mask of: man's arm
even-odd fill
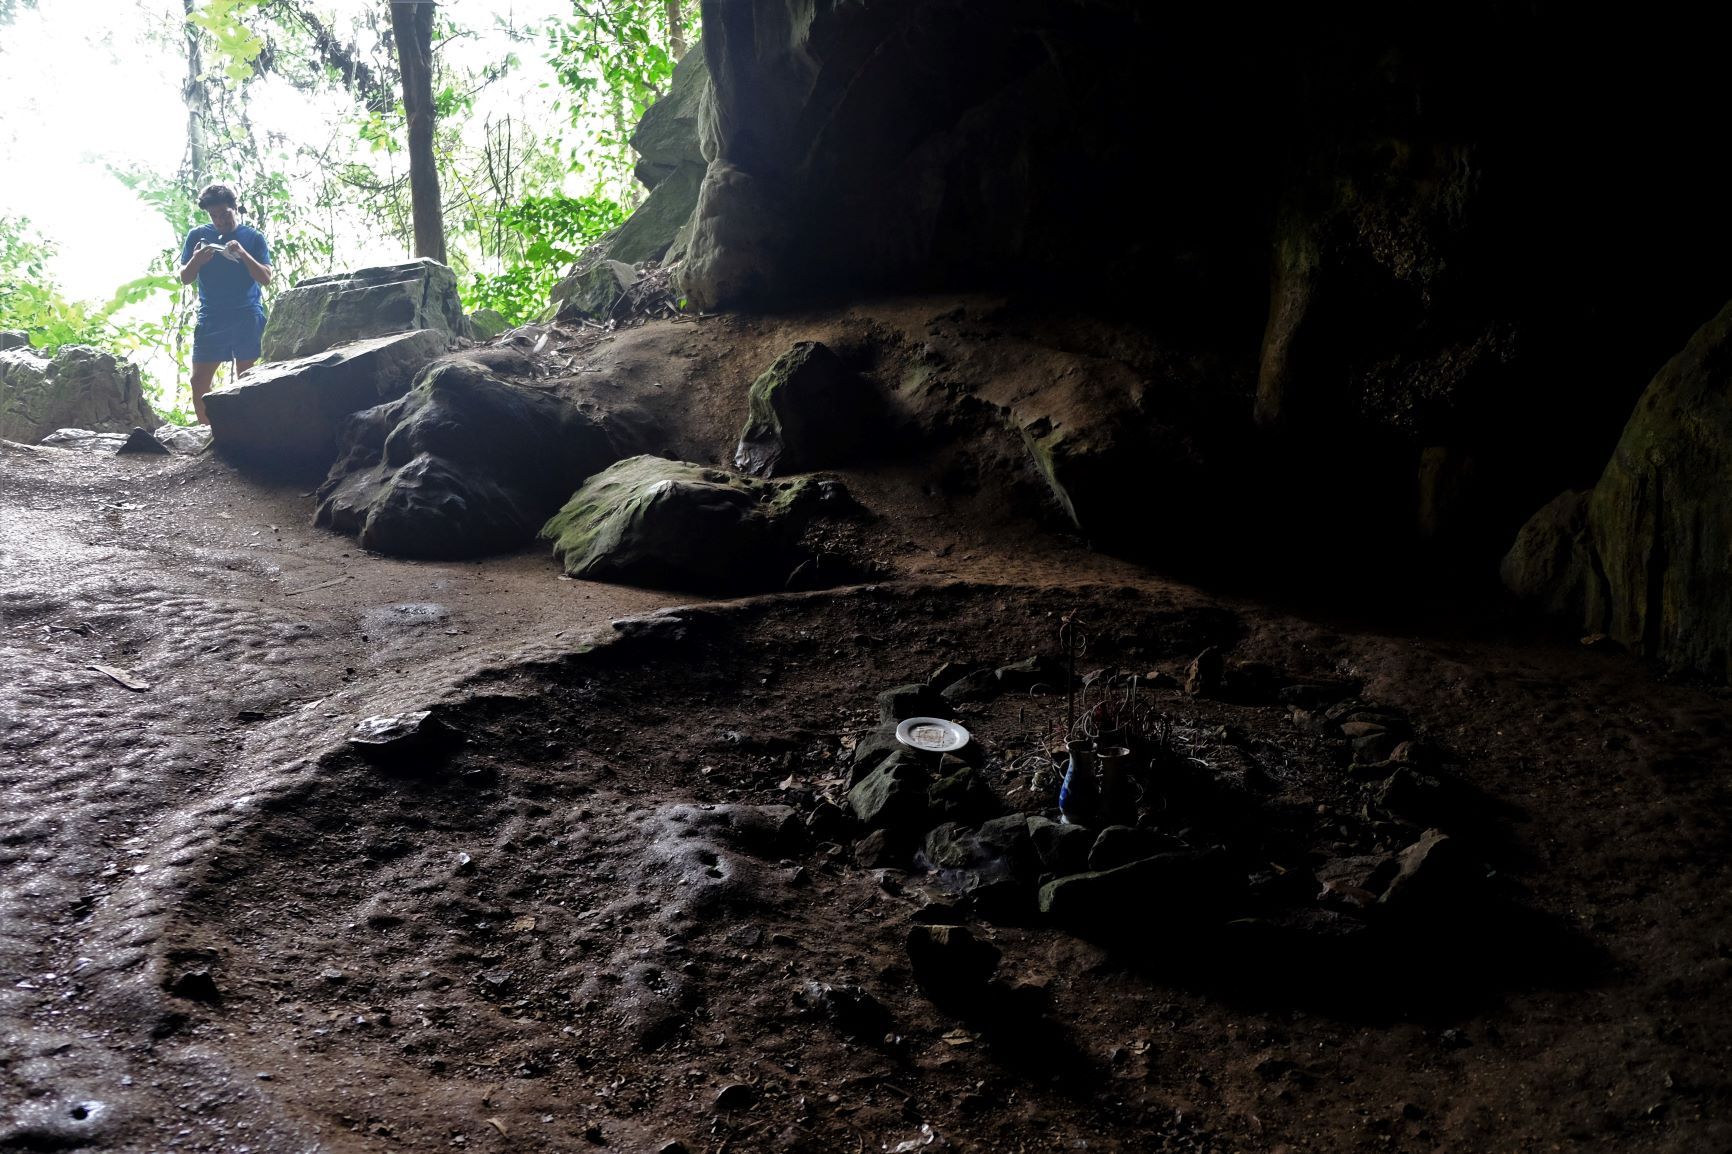
[[[217,246],[201,244],[194,248],[191,233],[183,247],[182,262],[177,271],[178,278],[182,284],[190,284],[196,279],[199,272],[220,250]]]
[[[241,262],[255,282],[261,286],[268,286],[272,279],[272,270],[268,260],[268,250],[266,250],[266,262],[255,258],[237,238],[228,242],[225,249]]]

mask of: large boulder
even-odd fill
[[[469,314],[466,319],[470,336],[476,341],[488,341],[503,334],[512,327],[510,321],[499,311],[489,308],[481,308]]]
[[[810,478],[766,482],[695,464],[642,455],[619,462],[591,478],[544,526],[540,535],[550,541],[567,574],[576,578],[667,588],[736,593],[782,589],[795,569],[811,555],[801,544],[801,536],[815,517],[827,511],[852,511],[853,505],[839,484]]]
[[[449,339],[469,334],[454,271],[433,260],[422,258],[395,265],[374,267],[304,279],[275,299],[262,340],[263,361],[291,360],[323,352],[345,342],[416,330],[434,330]]]
[[[775,297],[773,287],[786,268],[783,251],[786,246],[777,225],[786,214],[785,199],[775,193],[773,182],[758,177],[744,168],[715,159],[707,166],[685,242],[678,283],[692,305],[700,309],[716,309]]]
[[[633,132],[630,143],[639,156],[634,175],[648,188],[654,189],[683,165],[696,165],[701,170],[705,163],[699,140],[699,121],[702,102],[709,85],[709,75],[702,46],[696,46],[675,66],[669,91],[647,109]]]
[[[735,465],[744,473],[763,476],[843,465],[861,456],[876,435],[882,434],[884,402],[870,382],[848,368],[827,346],[815,341],[800,341],[782,355],[750,386],[747,423],[735,451]]]
[[[0,439],[34,444],[60,428],[79,428],[96,432],[125,433],[136,427],[153,429],[162,423],[144,398],[140,370],[135,365],[89,347],[65,344],[50,359],[33,351],[26,344],[0,350]]]
[[[1732,303],[1728,303],[1661,369],[1643,393],[1590,499],[1588,525],[1592,547],[1605,582],[1606,602],[1601,631],[1653,658],[1720,677],[1732,676]]]
[[[646,110],[629,141],[639,157],[634,174],[652,192],[605,242],[606,257],[630,265],[653,261],[669,262],[683,255],[686,231],[695,209],[707,165],[699,142],[699,114],[710,83],[702,48],[694,48],[676,65],[669,91]]]
[[[562,279],[552,290],[550,304],[541,317],[541,321],[590,319],[601,320],[608,318],[623,294],[638,279],[637,271],[631,265],[599,255],[588,265]]]
[[[700,163],[684,163],[656,185],[647,198],[615,232],[607,243],[608,258],[630,264],[666,260],[690,221],[697,204],[706,168]]]
[[[953,381],[979,380],[975,395],[996,408],[1027,454],[1027,459],[1066,519],[1098,544],[1151,555],[1167,551],[1171,533],[1207,507],[1209,454],[1225,414],[1209,411],[1220,402],[1207,399],[1206,376],[1190,366],[1171,362],[1149,369],[1114,357],[1023,342],[1003,342],[1003,347],[942,363],[932,380],[915,388],[916,407],[945,403]]]
[[[285,362],[259,365],[234,383],[207,395],[206,405],[217,449],[236,463],[270,472],[324,471],[338,454],[337,431],[343,417],[404,395],[424,367],[447,350],[448,334],[442,330],[427,329],[355,341],[323,353]]]
[[[1547,613],[1582,620],[1592,599],[1597,603],[1600,583],[1594,571],[1593,553],[1586,526],[1592,490],[1571,490],[1560,494],[1527,521],[1500,565],[1500,574],[1507,589]]]
[[[1719,678],[1732,677],[1732,302],[1728,304],[1663,367],[1643,392],[1607,466],[1584,504],[1566,494],[1542,509],[1523,529],[1504,564],[1505,581],[1518,594],[1577,619],[1585,629],[1606,634],[1639,654]]]
[[[434,558],[469,557],[516,548],[531,540],[537,528],[584,479],[610,462],[615,455],[609,437],[594,421],[564,400],[498,380],[479,365],[458,359],[433,364],[403,398],[349,417],[343,429],[343,455],[319,491],[315,523],[356,534],[364,548],[395,556]]]

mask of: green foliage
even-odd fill
[[[548,304],[552,287],[585,249],[624,221],[626,212],[617,202],[598,196],[579,198],[551,196],[529,198],[498,210],[495,222],[515,238],[521,249],[504,273],[492,274],[472,273],[466,298],[469,308],[495,308],[515,326],[530,321]]]
[[[12,23],[15,19],[17,11],[21,9],[32,9],[36,7],[36,0],[0,0],[0,27],[4,27]]]
[[[253,75],[255,62],[265,48],[264,39],[242,24],[241,20],[250,10],[258,7],[260,0],[204,0],[203,4],[188,14],[186,19],[209,34],[215,50],[214,58],[222,63],[223,73],[231,83],[239,84]]]
[[[676,62],[667,46],[666,6],[663,0],[624,0],[613,5],[574,3],[574,20],[550,26],[550,56],[562,85],[572,92],[587,96],[599,92],[622,101],[633,123],[667,86]],[[581,114],[580,106],[572,107],[574,123]]]
[[[649,105],[669,88],[675,63],[667,0],[573,0],[573,19],[551,23],[548,29],[548,58],[568,96],[566,103],[572,124],[594,131],[590,151],[572,156],[573,165],[599,168],[601,180],[613,182],[622,198],[636,196],[628,136]],[[676,5],[688,11],[691,24],[680,33],[691,42],[696,40],[697,4]]]
[[[47,270],[56,249],[25,218],[0,216],[0,329],[19,329],[28,333],[34,346],[50,353],[67,344],[84,344],[124,354],[141,335],[136,325],[116,323],[114,314],[178,283],[171,278],[153,275],[141,277],[122,285],[108,303],[68,301]]]

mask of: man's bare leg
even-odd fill
[[[235,360],[236,377],[243,375],[257,362],[254,360]]]
[[[221,362],[195,362],[192,367],[191,379],[190,383],[196,417],[199,424],[209,424],[205,408],[205,395],[210,391],[214,377]]]

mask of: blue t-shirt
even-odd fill
[[[205,263],[197,274],[201,315],[242,310],[262,311],[260,287],[253,279],[246,266],[223,255],[217,255]],[[224,245],[230,240],[239,240],[244,249],[256,260],[267,266],[270,262],[269,247],[262,233],[248,225],[241,224],[230,234],[221,234],[213,225],[207,224],[191,229],[183,245],[180,264],[185,265],[201,242]]]

